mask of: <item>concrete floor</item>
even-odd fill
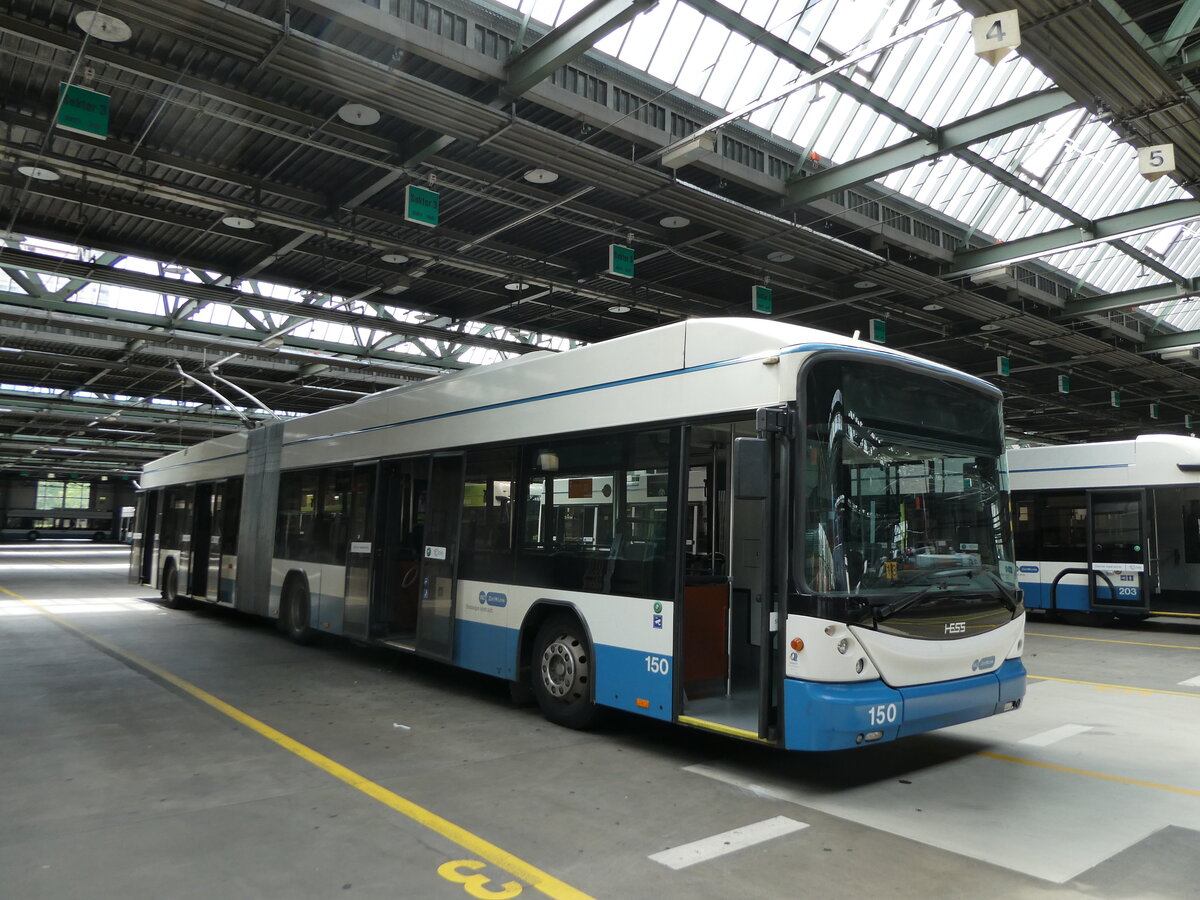
[[[883,746],[826,755],[788,754],[646,720],[616,716],[597,732],[579,733],[550,726],[533,708],[513,708],[502,683],[386,651],[331,640],[316,648],[294,647],[265,623],[215,610],[171,611],[126,583],[124,548],[44,543],[0,546],[0,896],[9,900],[232,898],[425,898],[545,896],[583,898],[877,897],[900,898],[1193,898],[1200,883],[1200,684],[1182,684],[1200,676],[1200,622],[1154,621],[1135,629],[1083,629],[1032,620],[1025,658],[1033,679],[1022,711]]]

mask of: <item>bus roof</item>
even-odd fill
[[[1188,436],[1161,434],[1140,435],[1132,440],[1011,449],[1007,453],[1011,490],[1075,489],[1200,483],[1200,439]]]
[[[349,458],[407,452],[413,448],[365,445],[365,431],[419,423],[432,442],[439,427],[446,447],[457,444],[446,423],[467,413],[489,413],[475,419],[494,440],[511,439],[495,425],[498,415],[513,419],[516,407],[536,400],[540,414],[524,427],[559,426],[564,432],[692,414],[750,408],[786,401],[786,373],[797,371],[805,352],[841,348],[905,362],[966,380],[999,396],[999,391],[987,382],[909,354],[813,328],[761,318],[728,317],[691,319],[558,353],[539,351],[489,366],[482,366],[369,395],[349,404],[282,422],[285,468],[303,464],[300,445],[340,444]],[[224,460],[245,453],[247,432],[219,437],[146,464],[146,476],[183,466],[202,477],[220,470],[194,464]],[[685,373],[700,379],[708,371],[721,383],[690,395],[695,409],[688,411],[662,379]],[[776,356],[781,364],[767,377],[763,365],[753,366],[756,374],[730,378],[736,366]],[[652,382],[665,386],[638,391],[636,404],[629,404],[630,386]],[[602,395],[614,397],[603,410],[596,402]],[[480,441],[479,431],[461,441]]]

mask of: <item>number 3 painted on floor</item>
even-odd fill
[[[467,894],[481,900],[508,900],[521,894],[523,889],[521,884],[514,881],[505,882],[498,891],[484,886],[492,880],[483,874],[466,875],[458,870],[463,869],[477,870],[485,867],[486,863],[476,860],[457,860],[443,863],[437,870],[439,875],[449,881],[462,884]]]

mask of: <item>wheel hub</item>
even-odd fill
[[[547,645],[542,655],[540,667],[542,682],[548,694],[557,698],[564,698],[573,692],[582,677],[586,677],[587,665],[582,653],[582,646],[569,635],[564,634],[557,637]]]

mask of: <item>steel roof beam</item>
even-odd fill
[[[248,365],[278,367],[281,360],[299,365],[314,361],[308,353],[297,359],[285,349],[264,349],[260,343],[242,332],[206,326],[206,330],[189,331],[196,323],[184,323],[172,333],[147,327],[145,322],[133,322],[112,317],[98,318],[86,314],[86,310],[65,309],[61,314],[52,310],[49,315],[37,304],[20,295],[0,293],[0,321],[15,322],[31,327],[47,324],[88,335],[106,334],[125,340],[144,340],[153,343],[153,349],[145,352],[173,354],[178,348],[195,353],[210,352],[214,349],[234,350],[251,361]],[[412,359],[388,358],[367,358],[356,348],[346,345],[334,345],[333,356],[320,359],[348,372],[344,378],[366,377],[373,381],[384,380],[390,385],[405,384],[439,374],[438,370]]]
[[[95,264],[84,263],[11,248],[0,248],[0,260],[25,270],[86,280],[99,283],[185,297],[195,301],[220,303],[246,312],[267,311],[294,317],[302,308],[307,317],[350,326],[437,339],[451,339],[456,343],[515,353],[526,353],[540,348],[525,343],[433,328],[419,324],[399,322],[393,319],[382,319],[316,305],[303,306],[299,304],[230,288],[156,276]],[[165,327],[176,327],[180,323],[172,318],[167,318]]]
[[[1051,89],[1023,97],[933,130],[934,138],[916,137],[860,158],[811,175],[793,175],[788,182],[786,200],[788,204],[807,203],[833,192],[857,185],[944,155],[1078,107],[1079,103],[1061,89]]]
[[[1155,285],[1140,289],[1067,302],[1063,311],[1066,316],[1081,316],[1131,308],[1148,304],[1192,296],[1200,292],[1200,278],[1190,278],[1183,284],[1171,283]]]
[[[184,328],[191,333],[191,340],[200,342],[211,349],[234,350],[244,354],[255,348],[262,352],[279,353],[279,348],[262,348],[253,336],[226,328],[189,320],[184,323],[172,323],[168,317],[86,304],[40,300],[0,290],[0,302],[42,312],[34,321],[39,324],[47,325],[47,313],[69,314],[94,322],[110,322],[137,326],[136,335],[147,339],[174,342],[186,339]],[[333,355],[346,355],[349,359],[337,359],[336,364],[354,367],[365,354],[359,346],[309,338],[289,337],[289,347],[311,350]],[[398,357],[391,359],[384,357],[361,361],[385,375],[425,377],[434,373],[425,361]],[[406,371],[405,366],[422,365],[424,370]],[[9,313],[0,311],[0,318],[13,318]],[[98,330],[101,326],[79,325]],[[384,362],[393,362],[392,367],[384,366]]]
[[[1160,60],[1164,61],[1178,54],[1185,40],[1192,32],[1200,21],[1200,0],[1185,0],[1165,34],[1162,43],[1156,50]]]
[[[1196,346],[1200,345],[1200,330],[1193,330],[1170,334],[1153,336],[1148,338],[1141,349],[1145,352],[1152,352]]]
[[[956,254],[951,269],[943,277],[954,277],[976,273],[987,269],[1010,265],[1093,245],[1122,239],[1143,232],[1200,217],[1200,200],[1187,199],[1171,201],[1095,220],[1084,226],[1072,226],[975,250],[965,251]]]
[[[568,61],[582,54],[592,47],[596,41],[635,18],[639,13],[656,5],[657,0],[594,0],[574,15],[509,60],[505,68],[507,80],[501,88],[502,94],[508,98],[518,97],[549,76]]]

